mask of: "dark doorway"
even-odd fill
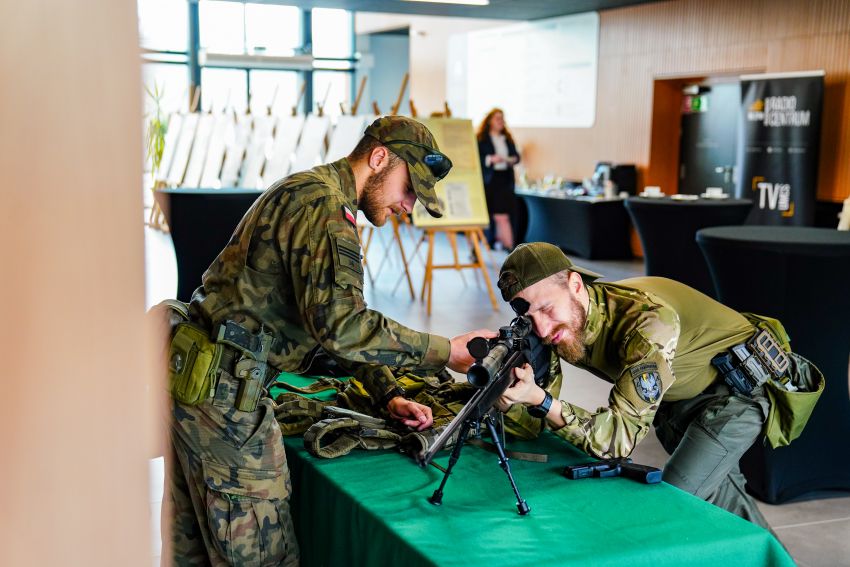
[[[707,187],[721,187],[728,195],[734,195],[734,169],[736,165],[737,137],[737,125],[740,103],[740,82],[724,82],[711,84],[689,85],[684,88],[681,111],[681,127],[678,193],[697,195],[704,193]]]

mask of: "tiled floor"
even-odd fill
[[[432,314],[426,316],[424,304],[411,298],[405,282],[400,282],[401,266],[389,229],[376,233],[368,258],[375,281],[366,283],[366,298],[371,307],[413,328],[450,336],[481,327],[494,329],[509,322],[513,313],[500,299],[498,312],[490,304],[480,273],[441,270],[435,274]],[[759,503],[761,510],[799,565],[806,567],[850,566],[850,492],[819,494],[778,506]],[[176,287],[176,263],[169,236],[146,228],[147,264],[147,300],[149,305],[174,294]],[[562,391],[565,398],[588,409],[606,405],[610,385],[586,372],[565,365],[565,381]],[[602,274],[610,281],[644,274],[641,261],[582,261],[578,263]],[[159,503],[162,497],[162,460],[151,461],[151,493],[154,555],[159,556]],[[635,451],[634,461],[661,467],[668,457],[652,433]],[[414,285],[417,293],[421,290],[425,251],[421,248],[410,262]],[[438,236],[436,262],[447,262],[452,259],[448,244]],[[504,256],[504,252],[492,252],[490,274],[493,281]],[[405,249],[410,255],[416,244],[416,234],[403,232]],[[461,239],[461,260],[469,255]]]

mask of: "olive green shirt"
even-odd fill
[[[203,323],[212,333],[223,320],[234,320],[254,332],[261,326],[273,333],[276,340],[268,361],[279,370],[303,374],[321,348],[345,366],[364,363],[430,370],[442,369],[449,359],[450,345],[446,338],[412,330],[368,308],[363,296],[363,272],[360,241],[355,222],[357,207],[354,175],[346,159],[335,162],[294,174],[274,184],[258,198],[240,222],[228,244],[203,275],[202,284],[193,294],[189,310],[193,319]],[[388,392],[396,384],[387,382],[378,388]]]
[[[588,285],[589,303],[584,338],[587,348],[586,356],[576,365],[613,384],[608,405],[593,412],[561,400],[562,415],[567,425],[554,433],[590,454],[602,458],[628,456],[649,430],[661,400],[673,401],[693,398],[718,378],[717,370],[709,363],[713,356],[749,339],[756,329],[739,313],[685,285],[665,278],[639,277],[612,283],[599,282]],[[533,419],[514,414],[514,418],[521,421]],[[531,432],[532,426],[528,422],[523,428]]]

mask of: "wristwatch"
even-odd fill
[[[406,391],[400,386],[397,386],[390,390],[383,396],[379,402],[379,408],[386,409],[390,401],[394,398],[398,396],[404,397],[406,395]]]
[[[533,406],[528,406],[528,414],[536,418],[545,418],[549,411],[553,402],[553,396],[548,392],[546,391],[544,399],[541,404]]]

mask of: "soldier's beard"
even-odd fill
[[[387,205],[383,203],[385,193],[383,187],[383,183],[391,171],[399,165],[400,160],[396,159],[391,161],[382,171],[374,174],[366,180],[358,206],[369,222],[378,227],[383,226],[386,222],[388,216],[387,209]]]
[[[553,346],[559,357],[572,364],[576,363],[584,358],[586,353],[586,347],[583,338],[587,315],[580,303],[574,296],[570,295],[570,299],[573,309],[578,315],[572,322],[559,325],[552,333],[554,335],[561,330],[562,336],[560,341]]]

